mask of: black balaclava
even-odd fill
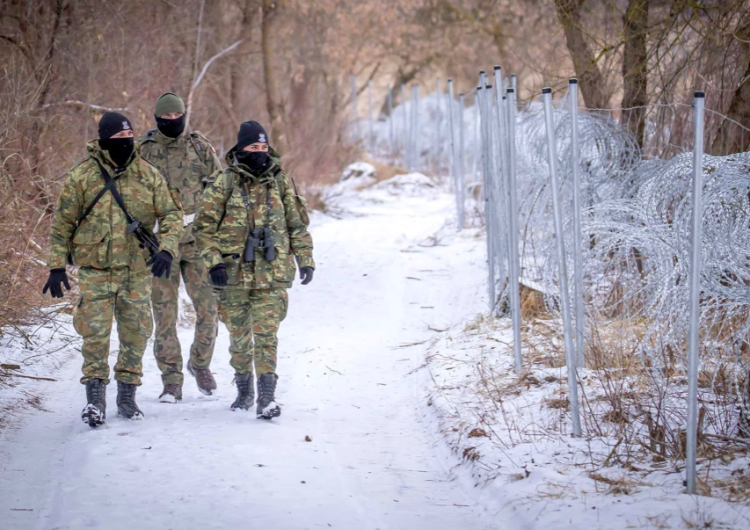
[[[102,150],[107,150],[113,162],[119,167],[124,166],[130,158],[134,149],[134,138],[111,138],[111,136],[125,130],[132,130],[131,124],[128,118],[121,114],[116,112],[106,112],[102,117],[99,122],[98,128],[99,132],[99,145]]]
[[[184,132],[186,117],[184,113],[182,116],[176,119],[166,119],[155,116],[156,123],[158,128],[161,133],[170,138],[177,138]]]
[[[271,159],[267,152],[255,152],[243,151],[244,147],[256,143],[268,143],[267,135],[265,130],[257,121],[249,121],[241,124],[238,134],[235,155],[237,162],[246,166],[253,173],[258,175],[262,173],[268,168],[271,163]]]

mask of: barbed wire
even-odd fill
[[[620,319],[638,323],[637,332],[632,327],[629,339],[637,343],[636,353],[650,370],[654,386],[662,390],[669,383],[669,366],[685,369],[689,306],[688,270],[690,246],[691,186],[693,171],[693,154],[680,145],[681,152],[667,159],[645,159],[633,136],[615,121],[587,109],[579,116],[580,159],[573,160],[571,149],[570,113],[564,109],[555,109],[554,123],[563,198],[572,200],[572,164],[579,164],[585,209],[581,226],[586,238],[582,249],[573,248],[572,218],[565,219],[565,240],[570,278],[569,285],[573,285],[573,252],[582,253],[588,312],[598,322]],[[703,211],[701,295],[701,363],[711,374],[711,391],[722,373],[721,385],[728,378],[737,395],[736,402],[748,416],[748,403],[744,402],[749,364],[747,339],[750,327],[750,152],[721,156],[705,155],[703,166]],[[541,110],[530,106],[519,117],[517,144],[521,204],[523,273],[542,286],[549,309],[556,311],[559,306],[559,284],[557,258],[552,227],[545,124]],[[690,105],[674,104],[671,111],[690,113]],[[712,110],[713,115],[746,131],[750,130]],[[736,414],[736,410],[727,409],[724,414]]]

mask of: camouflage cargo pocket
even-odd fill
[[[226,268],[228,280],[227,285],[238,285],[241,281],[241,264],[242,262],[240,254],[223,254],[222,257]]]
[[[80,267],[91,267],[99,269],[105,268],[109,266],[108,258],[109,236],[108,227],[103,225],[96,226],[88,226],[83,230],[79,230],[75,235],[72,242],[72,248],[73,260],[76,265]]]

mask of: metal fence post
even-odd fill
[[[581,219],[581,202],[580,191],[581,187],[579,166],[580,158],[580,149],[578,141],[578,104],[577,79],[569,79],[569,100],[571,124],[571,142],[572,152],[571,161],[573,173],[574,193],[573,199],[574,229],[574,284],[575,306],[576,354],[576,362],[578,367],[584,367],[584,345],[586,320],[585,313],[583,283],[583,277]]]
[[[507,92],[508,110],[507,124],[508,136],[507,150],[508,154],[508,164],[507,181],[508,197],[509,239],[510,249],[509,256],[510,268],[510,293],[514,343],[515,370],[520,373],[522,369],[521,336],[520,276],[520,263],[518,233],[518,212],[516,182],[516,150],[515,141],[516,107],[515,91],[509,88]]]
[[[494,74],[495,97],[493,101],[495,107],[494,118],[495,142],[493,146],[496,162],[495,171],[495,188],[497,195],[495,208],[496,212],[498,229],[497,245],[499,250],[498,265],[498,277],[501,288],[501,293],[509,289],[510,285],[511,249],[509,214],[508,176],[509,172],[507,148],[507,120],[506,99],[502,91],[503,80],[501,68],[495,65]]]
[[[698,406],[697,391],[698,387],[700,306],[700,285],[701,263],[702,229],[703,146],[704,134],[704,92],[696,91],[694,95],[694,118],[693,175],[690,262],[689,336],[688,357],[688,399],[686,473],[688,494],[696,494],[697,473],[696,469]]]
[[[412,149],[413,153],[412,165],[415,170],[419,170],[421,167],[421,161],[419,141],[420,136],[419,131],[419,84],[415,84],[413,87],[413,127],[412,131],[413,139]]]
[[[435,163],[435,172],[437,177],[440,177],[441,169],[441,165],[440,160],[441,156],[441,121],[442,117],[441,106],[441,78],[438,76],[436,83],[436,117],[435,138],[436,138],[434,154],[433,155]]]
[[[573,427],[573,436],[581,436],[581,431],[574,348],[571,323],[571,313],[568,286],[568,281],[561,205],[557,172],[557,158],[551,94],[551,88],[543,88],[542,92],[548,149],[548,160],[553,200],[553,208],[556,244],[558,253],[558,259],[560,290],[560,296],[562,308],[564,343],[568,376],[569,397]]]
[[[368,106],[369,136],[368,141],[370,152],[374,154],[374,135],[373,112],[373,107],[372,90],[371,81],[368,81],[367,85],[368,93]]]
[[[494,312],[496,299],[495,282],[495,267],[496,259],[495,240],[497,236],[493,208],[494,204],[493,183],[493,177],[489,158],[491,150],[490,127],[488,121],[490,113],[487,108],[487,90],[482,83],[484,76],[484,72],[480,72],[480,84],[476,90],[475,106],[479,111],[479,118],[481,122],[481,141],[480,145],[483,186],[485,220],[488,284],[488,299],[490,312]]]
[[[457,228],[459,231],[463,229],[464,221],[463,190],[459,181],[457,167],[456,145],[454,117],[455,116],[454,105],[453,79],[447,79],[448,91],[448,113],[450,137],[449,164],[449,170],[454,182],[456,200],[457,220]]]
[[[459,140],[457,158],[457,185],[460,190],[461,202],[461,226],[462,228],[465,215],[465,209],[464,205],[465,199],[464,195],[465,191],[465,161],[464,150],[465,146],[464,137],[464,94],[459,94],[458,116]]]
[[[493,149],[495,153],[497,162],[494,173],[498,176],[495,187],[498,192],[498,202],[496,206],[498,221],[498,243],[500,247],[500,252],[498,276],[503,286],[508,285],[510,270],[510,231],[507,216],[509,211],[507,178],[508,174],[508,158],[506,146],[507,135],[505,101],[502,90],[503,81],[501,67],[494,66],[495,106],[494,116],[495,120],[496,139]],[[507,261],[507,268],[503,262],[503,257]]]
[[[404,165],[408,165],[408,149],[409,127],[409,119],[407,109],[407,93],[405,85],[402,82],[401,87],[402,104],[403,112],[401,142],[401,160]]]
[[[387,102],[388,106],[389,126],[389,143],[391,162],[395,162],[395,152],[394,135],[393,112],[393,91],[392,87],[388,87],[388,97]]]
[[[360,139],[359,135],[358,112],[357,91],[356,80],[356,76],[352,74],[350,77],[351,81],[351,93],[352,115],[352,122],[354,129],[355,140],[358,142]]]

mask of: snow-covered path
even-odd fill
[[[0,528],[7,529],[183,529],[268,528],[273,530],[319,528],[362,529],[496,529],[457,482],[451,480],[440,455],[442,441],[430,435],[419,411],[417,377],[407,374],[423,362],[421,346],[406,346],[428,339],[438,297],[450,293],[451,267],[417,244],[444,226],[453,198],[434,192],[430,198],[403,197],[361,202],[342,220],[317,218],[313,228],[318,268],[313,284],[290,291],[290,313],[281,327],[278,400],[283,404],[283,415],[272,423],[256,420],[253,413],[230,412],[229,406],[235,394],[227,354],[228,334],[222,325],[212,368],[220,386],[214,396],[201,396],[187,375],[183,403],[174,406],[156,402],[162,385],[150,348],[145,355],[145,380],[137,396],[147,418],[142,422],[129,422],[115,417],[115,385],[109,387],[109,424],[93,431],[78,420],[84,401],[77,356],[57,374],[58,382],[45,385],[45,411],[31,415],[18,430],[0,439]],[[192,330],[181,329],[183,352],[189,348]]]

